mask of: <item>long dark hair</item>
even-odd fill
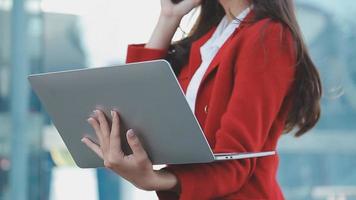
[[[293,0],[250,0],[254,7],[254,18],[252,23],[265,18],[269,18],[274,21],[278,21],[288,28],[292,35],[295,41],[296,63],[296,70],[294,82],[290,92],[289,98],[294,100],[290,108],[285,124],[285,133],[291,132],[294,128],[298,128],[294,135],[298,137],[302,135],[315,126],[320,117],[320,101],[322,93],[322,88],[319,74],[309,54],[301,33],[297,20]],[[217,0],[203,0],[201,6],[201,11],[196,23],[187,37],[171,45],[167,58],[172,64],[177,75],[183,65],[187,64],[191,46],[193,42],[209,31],[210,29],[218,24],[225,14],[224,9]]]

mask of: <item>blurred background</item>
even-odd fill
[[[34,94],[30,89],[26,78],[28,74],[91,67],[107,66],[125,63],[127,44],[147,42],[156,22],[160,7],[159,0],[149,1],[127,0],[0,0],[0,200],[67,200],[84,199],[89,200],[156,199],[154,192],[141,192],[108,170],[85,170],[75,167],[72,160],[56,130]],[[299,21],[313,58],[320,70],[325,91],[322,101],[322,117],[318,126],[305,136],[298,139],[284,135],[279,143],[280,165],[278,177],[287,200],[356,200],[356,38],[356,0],[296,0]],[[199,10],[186,16],[181,24],[182,30],[176,32],[175,40],[182,38],[185,32],[189,31]]]

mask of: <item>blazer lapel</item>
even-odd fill
[[[209,39],[213,34],[216,29],[216,27],[214,27],[203,36],[199,39],[192,43],[190,56],[189,65],[189,77],[193,77],[194,74],[202,62],[200,51],[200,47],[204,45]]]
[[[252,10],[246,17],[244,21],[246,21],[246,23],[242,22],[238,28],[234,31],[232,35],[223,45],[219,50],[217,54],[213,59],[204,75],[200,85],[204,85],[203,84],[205,80],[213,71],[219,67],[220,62],[223,58],[224,52],[225,51],[227,46],[233,38],[235,38],[237,34],[243,27],[247,25],[253,16],[254,14]]]
[[[251,23],[254,15],[254,11],[252,10],[246,17],[245,19],[240,25],[234,32],[230,38],[226,41],[220,49],[217,54],[213,59],[204,75],[199,87],[200,88],[204,83],[204,82],[209,75],[218,68],[220,63],[224,56],[224,52],[227,46],[233,38],[235,38],[238,32],[245,26]],[[189,75],[190,79],[192,78],[197,69],[201,64],[202,63],[200,51],[200,47],[204,45],[211,37],[215,31],[217,27],[215,26],[203,36],[192,44],[189,63]],[[199,88],[198,91],[199,93]]]
[[[233,34],[223,45],[219,50],[208,67],[207,71],[205,73],[201,82],[201,86],[205,80],[214,70],[218,68],[220,63],[223,58],[224,53],[226,49],[226,48],[230,42],[234,37],[236,33],[240,28],[240,27],[236,29]]]

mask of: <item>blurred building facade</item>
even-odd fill
[[[58,184],[58,176],[68,176],[67,183],[71,181],[72,174],[84,173],[82,177],[95,181],[90,185],[76,186],[83,191],[96,189],[93,199],[140,199],[144,197],[135,195],[138,191],[107,170],[89,171],[78,171],[72,164],[71,159],[37,98],[30,89],[26,80],[27,74],[108,65],[124,62],[126,43],[147,41],[159,9],[159,1],[145,3],[135,0],[128,2],[113,0],[95,1],[88,10],[74,9],[69,5],[88,6],[87,1],[51,0],[0,0],[0,200],[32,200],[61,199],[53,193],[63,186]],[[351,200],[356,199],[356,70],[356,24],[352,15],[356,12],[356,2],[352,0],[337,1],[333,0],[297,0],[298,17],[308,46],[321,74],[324,88],[324,95],[322,101],[322,116],[319,125],[307,135],[297,139],[290,136],[283,136],[279,144],[280,168],[278,176],[287,200],[346,199]],[[147,16],[150,12],[153,17],[148,20],[153,22],[147,27],[143,26],[141,31],[129,26],[128,18],[139,22],[139,18]],[[153,8],[148,13],[140,10],[136,13],[128,12],[135,9],[138,3],[145,4],[142,8]],[[146,199],[154,198],[153,193],[144,193]],[[79,195],[69,199],[81,199]]]

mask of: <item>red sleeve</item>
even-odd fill
[[[128,46],[127,54],[126,63],[139,62],[152,60],[163,59],[167,54],[167,50],[161,49],[155,49],[145,48],[144,45],[146,44],[133,44]]]
[[[260,37],[260,33],[244,35],[245,38],[242,44],[242,51],[238,54],[235,66],[236,72],[233,91],[226,110],[221,119],[221,125],[216,134],[216,141],[214,152],[248,152],[261,151],[268,136],[269,130],[277,115],[294,77],[295,66],[294,43],[290,34],[287,34],[287,39],[281,40],[281,32],[287,30],[277,23],[270,23],[266,28]],[[242,160],[227,161],[205,164],[177,165],[166,168],[177,176],[181,185],[181,189],[180,200],[203,199],[215,199],[238,191],[244,184],[254,171],[254,167],[256,163],[256,159],[246,159]],[[175,199],[162,197],[161,199]]]

